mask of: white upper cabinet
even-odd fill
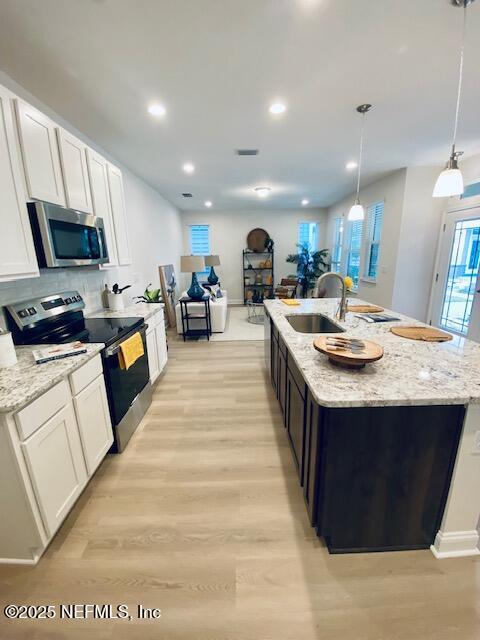
[[[39,275],[32,235],[27,212],[27,197],[21,172],[21,162],[16,148],[11,98],[12,94],[0,86],[0,225],[2,236],[2,242],[0,254],[0,281],[11,280],[26,277],[33,277]]]
[[[94,215],[103,219],[109,258],[109,262],[101,266],[101,268],[116,266],[118,262],[115,234],[112,216],[109,191],[107,161],[102,156],[91,149],[87,148],[86,153]]]
[[[87,213],[93,213],[91,192],[88,172],[87,167],[86,150],[86,146],[83,142],[65,130],[58,127],[57,132],[59,150],[64,182],[66,201],[68,207]]]
[[[58,145],[55,130],[55,124],[49,118],[33,107],[20,99],[16,99],[17,122],[28,194],[32,198],[41,200],[65,206],[66,202],[61,169]]]
[[[108,178],[110,194],[110,199],[114,225],[117,251],[119,265],[127,265],[132,263],[129,239],[123,182],[121,170],[108,162]]]

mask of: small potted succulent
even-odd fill
[[[138,303],[142,302],[150,304],[155,303],[159,303],[163,302],[161,294],[160,289],[149,289],[153,285],[149,283],[144,291],[143,295],[134,297]]]

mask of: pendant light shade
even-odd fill
[[[464,191],[464,184],[462,172],[457,168],[448,168],[442,171],[437,180],[433,193],[433,197],[439,198],[444,197],[448,197],[462,195]]]
[[[358,202],[353,205],[350,210],[348,216],[348,221],[356,221],[363,220],[365,216],[364,211],[364,207]]]
[[[363,117],[360,141],[359,159],[358,164],[357,185],[355,201],[349,212],[347,219],[350,221],[358,221],[363,220],[365,216],[364,209],[360,202],[359,196],[360,190],[361,176],[363,153],[363,149],[365,126],[365,121],[366,115],[373,105],[369,104],[364,104],[357,107],[357,112],[362,114]]]
[[[449,197],[462,195],[464,191],[464,183],[462,174],[458,166],[458,158],[462,153],[455,150],[462,92],[464,61],[464,54],[466,37],[467,19],[467,7],[475,1],[473,0],[450,0],[452,5],[463,9],[463,23],[462,42],[460,52],[459,77],[458,83],[456,107],[451,155],[444,171],[442,171],[437,180],[433,192],[433,197],[437,198],[444,197]]]

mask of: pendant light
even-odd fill
[[[348,221],[356,221],[363,220],[365,215],[363,206],[361,204],[359,199],[361,175],[363,151],[363,146],[366,115],[373,105],[370,104],[364,104],[357,107],[356,111],[362,115],[362,124],[360,142],[360,146],[358,166],[356,198],[354,203],[349,212],[348,217]]]
[[[446,197],[462,195],[464,191],[464,185],[462,173],[458,167],[458,157],[464,153],[456,151],[456,141],[460,108],[462,90],[464,63],[464,55],[466,35],[467,19],[467,7],[475,0],[449,0],[453,6],[463,8],[463,21],[462,42],[460,52],[459,76],[455,117],[451,155],[444,170],[439,176],[435,185],[433,193],[433,197]]]

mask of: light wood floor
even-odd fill
[[[480,638],[480,562],[470,559],[436,561],[428,551],[395,553],[330,556],[309,525],[277,404],[263,369],[263,343],[183,343],[174,339],[170,343],[170,360],[166,374],[156,388],[153,404],[142,426],[123,455],[108,457],[36,568],[0,567],[0,598],[3,603],[128,603],[133,611],[138,603],[163,610],[159,621],[6,621],[0,611],[0,639],[64,639],[247,640],[471,640]]]

